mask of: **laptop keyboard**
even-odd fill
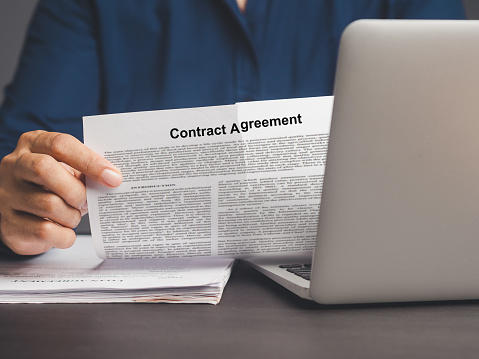
[[[288,271],[307,280],[310,280],[311,272],[311,263],[307,263],[305,264],[287,264],[279,265],[279,267]]]

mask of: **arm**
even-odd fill
[[[0,111],[0,159],[13,151],[21,134],[33,130],[54,131],[68,133],[81,140],[82,136],[81,116],[101,113],[99,55],[94,10],[89,1],[73,0],[66,1],[44,0],[39,2],[28,30],[24,46],[13,82],[5,89],[5,98]]]
[[[86,202],[86,193],[83,179],[85,175],[103,184],[115,186],[121,182],[119,171],[110,163],[84,146],[78,139],[82,134],[81,119],[82,115],[95,114],[100,111],[100,82],[98,53],[93,10],[88,1],[71,0],[67,1],[41,1],[33,18],[14,81],[6,90],[4,103],[0,111],[0,156],[3,160],[0,165],[0,240],[18,254],[38,254],[52,247],[66,248],[76,240],[72,229],[78,224]],[[70,133],[76,137],[64,134],[45,132],[45,130]]]

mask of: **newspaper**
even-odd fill
[[[106,302],[195,303],[217,304],[220,300],[225,286],[229,278],[234,260],[223,258],[196,258],[133,260],[101,260],[95,253],[91,236],[79,236],[72,248],[62,250],[55,248],[40,256],[9,259],[0,257],[0,303],[102,303]]]
[[[87,180],[87,191],[91,229],[97,254],[101,258],[232,257],[238,258],[253,254],[309,253],[314,247],[333,102],[332,96],[238,103],[231,105],[91,116],[84,118],[84,138],[85,144],[114,163],[122,172],[123,184],[113,190]]]

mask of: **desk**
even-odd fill
[[[423,358],[477,358],[479,354],[479,301],[467,302],[328,307],[308,302],[296,297],[243,263],[237,263],[220,305],[151,304],[0,304],[0,356],[5,359],[26,358],[70,359],[111,358],[119,359],[162,358],[226,359],[233,358],[396,358],[400,359]]]

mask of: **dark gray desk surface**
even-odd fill
[[[242,263],[236,265],[220,305],[150,304],[0,304],[0,356],[5,359],[24,358],[118,358],[304,358],[466,358],[477,358],[479,354],[479,301],[468,302],[382,305],[336,307],[322,306],[299,299]]]

